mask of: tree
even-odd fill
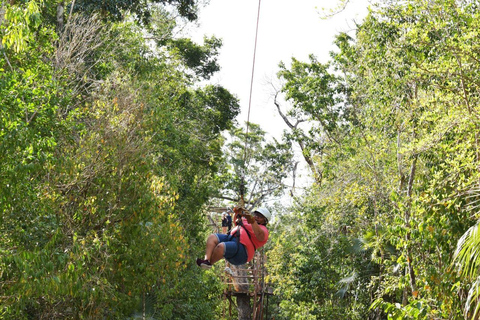
[[[4,43],[0,57],[1,136],[0,195],[0,251],[1,317],[18,319],[99,318],[126,318],[149,310],[163,318],[176,319],[195,319],[198,310],[207,317],[212,316],[219,301],[208,296],[218,290],[218,279],[200,274],[189,257],[197,250],[204,231],[202,205],[208,200],[221,157],[222,138],[219,133],[229,128],[238,112],[238,102],[228,91],[219,86],[196,87],[197,78],[185,76],[184,69],[202,67],[191,62],[187,67],[178,57],[166,54],[168,48],[152,46],[145,37],[145,30],[133,22],[110,23],[88,16],[71,14],[60,29],[51,15],[57,8],[57,2],[44,2],[42,7],[31,1],[26,6],[7,3],[0,30]],[[208,51],[205,55],[215,59]]]
[[[461,318],[460,310],[467,302],[466,287],[450,267],[454,242],[473,222],[466,212],[471,201],[465,192],[478,184],[476,112],[471,107],[477,97],[477,87],[469,81],[477,77],[476,60],[471,58],[478,52],[476,45],[468,39],[476,32],[476,2],[431,1],[427,2],[411,1],[400,3],[391,1],[384,3],[371,12],[358,28],[355,38],[342,34],[337,39],[338,50],[332,53],[331,65],[344,89],[344,100],[348,116],[342,117],[334,137],[340,141],[312,149],[322,154],[315,159],[315,166],[322,169],[322,185],[312,189],[312,197],[301,203],[303,212],[307,212],[301,226],[307,228],[309,219],[323,222],[318,233],[333,242],[351,244],[339,247],[339,260],[332,261],[341,296],[354,296],[370,306],[369,310],[357,308],[356,303],[346,300],[344,314],[351,312],[351,318],[365,318],[380,319],[387,312],[391,317],[422,319],[433,317]],[[303,103],[310,92],[323,92],[319,74],[311,77],[293,77],[289,87],[299,91],[293,102]],[[305,253],[295,247],[295,260],[299,266],[313,256],[321,259],[331,251],[320,248]],[[290,284],[301,294],[285,296],[285,315],[296,314],[289,301],[301,304],[302,284]],[[305,317],[318,315],[334,298],[312,305]],[[321,318],[335,318],[333,309],[330,314]],[[278,268],[282,275],[287,275],[285,270]],[[458,294],[450,294],[453,286]],[[313,270],[301,270],[309,275]],[[288,248],[280,239],[281,247]],[[312,127],[321,126],[313,121]],[[288,231],[283,236],[290,239]],[[356,247],[362,250],[349,250]]]
[[[106,18],[118,21],[123,19],[126,12],[131,12],[142,22],[148,24],[150,21],[152,14],[152,6],[160,4],[161,6],[170,5],[174,6],[180,15],[191,21],[195,20],[197,18],[196,11],[196,0],[156,0],[147,2],[135,0],[136,1],[103,1],[101,2],[89,0],[76,0],[71,3],[75,12],[78,11],[84,12],[88,14],[95,13],[100,13]]]
[[[242,128],[233,128],[230,132],[229,140],[224,149],[226,156],[226,162],[218,179],[220,193],[219,198],[235,202],[239,202],[243,195],[246,207],[251,209],[264,203],[281,195],[288,186],[286,182],[289,173],[293,168],[293,163],[290,142],[280,143],[274,139],[273,142],[266,142],[265,133],[258,124],[248,123],[248,134],[245,133]]]
[[[211,76],[211,75],[220,70],[216,58],[218,53],[218,49],[222,44],[221,40],[214,37],[210,38],[205,37],[203,47],[196,44],[191,40],[187,38],[178,39],[172,40],[169,44],[173,49],[176,52],[180,55],[185,65],[191,69],[198,76],[208,80]]]
[[[285,100],[293,105],[287,112],[283,112],[277,99],[279,92],[276,93],[274,103],[279,113],[291,131],[284,136],[287,141],[293,141],[297,142],[317,184],[321,185],[322,179],[322,170],[316,165],[317,157],[321,158],[328,148],[329,143],[339,143],[336,135],[341,134],[342,118],[348,118],[348,106],[345,102],[345,90],[340,78],[329,71],[329,64],[320,64],[312,54],[309,63],[303,63],[293,58],[290,70],[281,62],[278,77],[284,81],[281,91],[285,94]],[[301,123],[309,124],[302,129]]]

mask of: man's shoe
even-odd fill
[[[197,257],[196,264],[204,269],[210,269],[212,267],[211,263],[207,260],[202,259],[198,258]]]

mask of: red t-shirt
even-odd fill
[[[231,231],[231,234],[234,235],[240,227],[240,241],[246,248],[248,256],[247,262],[251,261],[254,256],[255,248],[259,248],[265,245],[268,239],[269,233],[267,228],[263,225],[258,225],[265,232],[265,237],[264,241],[259,241],[256,237],[251,224],[244,218],[241,219],[245,228],[238,226]],[[246,228],[250,234],[251,240],[245,230]]]

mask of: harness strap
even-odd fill
[[[237,244],[235,254],[231,255],[234,256],[238,253],[240,241],[239,243],[239,236],[238,239],[236,239]],[[228,232],[229,241],[236,238],[238,237],[236,235],[232,235],[229,233]]]
[[[252,240],[250,233],[245,227],[241,219],[240,222],[238,225],[240,225],[246,232],[253,246],[255,251],[257,250],[257,249],[253,241]],[[238,237],[240,237],[240,230],[238,230]]]

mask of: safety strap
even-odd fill
[[[252,240],[250,233],[245,227],[241,219],[240,222],[238,225],[240,225],[246,232],[253,246],[255,251],[257,250],[257,249],[253,241]],[[241,230],[238,230],[238,237],[240,237],[240,233],[239,231]]]
[[[239,236],[238,238],[235,236],[237,235],[234,235],[232,236],[229,231],[228,235],[229,239],[228,237],[228,241],[230,241],[235,238],[236,238],[238,239],[236,239],[237,243],[235,254],[231,255],[234,256],[238,253],[239,245],[238,247],[239,241]]]

